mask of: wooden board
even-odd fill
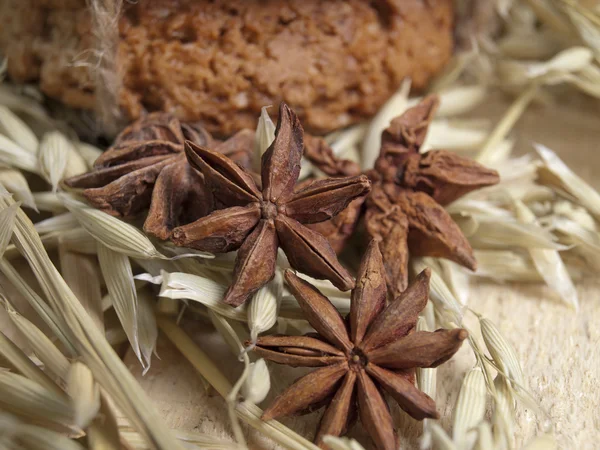
[[[522,363],[526,379],[534,396],[548,413],[560,449],[593,449],[599,447],[600,437],[600,279],[587,279],[577,285],[581,306],[577,314],[559,302],[549,290],[538,284],[498,284],[480,282],[472,288],[468,305],[494,321],[515,347]],[[161,337],[158,348],[161,360],[155,359],[149,373],[143,378],[138,363],[130,353],[126,360],[170,427],[197,431],[232,439],[225,403],[219,396],[206,394],[196,372],[170,344]],[[552,106],[530,108],[515,130],[519,153],[531,151],[531,142],[540,142],[552,148],[576,171],[600,190],[600,178],[593,173],[600,168],[600,103],[577,98],[567,98]],[[463,375],[474,362],[470,349],[465,346],[457,356],[438,371],[437,402],[442,417],[441,424],[447,431],[451,429],[451,413]],[[223,358],[228,350],[207,322],[188,321],[183,325],[196,342],[211,355],[233,382],[240,373],[242,365],[233,358]],[[417,449],[421,425],[393,407],[393,414],[401,435],[401,449]],[[514,447],[519,449],[539,428],[540,424],[532,413],[520,408],[518,424]],[[265,404],[305,370],[277,366],[272,364],[272,392]],[[303,417],[284,420],[285,424],[310,439],[322,413],[318,412]],[[274,449],[279,447],[249,428],[244,427],[251,449]],[[507,106],[505,99],[499,99],[480,108],[477,115],[498,118]],[[368,442],[359,424],[351,434],[362,442]],[[471,320],[470,327],[477,328]]]

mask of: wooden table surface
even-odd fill
[[[561,304],[549,290],[538,284],[498,284],[482,282],[472,286],[469,303],[472,308],[493,320],[514,346],[520,358],[526,379],[534,396],[549,414],[560,449],[596,449],[600,443],[600,278],[591,277],[577,284],[581,309],[576,313]],[[232,439],[224,400],[216,395],[207,395],[197,374],[187,361],[161,336],[158,347],[160,359],[154,359],[150,372],[143,377],[138,363],[130,353],[126,361],[171,427],[197,431]],[[594,174],[600,169],[600,103],[573,98],[567,98],[552,106],[532,106],[515,128],[519,153],[531,151],[531,142],[540,142],[555,150],[570,167],[600,190],[600,178]],[[463,375],[473,364],[472,352],[465,345],[456,357],[438,370],[437,401],[442,418],[441,424],[448,431],[451,427],[451,413]],[[184,326],[193,338],[234,381],[241,371],[241,365],[232,357],[223,358],[228,351],[208,323],[187,321]],[[393,408],[394,417],[400,429],[402,449],[417,449],[421,425],[409,418],[397,408]],[[539,430],[539,423],[533,413],[520,408],[514,448],[519,448]],[[272,364],[272,392],[266,402],[304,371]],[[288,419],[283,422],[302,435],[311,438],[321,414],[317,412],[304,417]],[[274,449],[279,447],[244,425],[250,448]],[[503,98],[480,107],[478,114],[496,119],[508,105]],[[358,425],[351,434],[365,443],[364,433]]]

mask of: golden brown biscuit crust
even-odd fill
[[[200,121],[214,134],[229,135],[242,128],[254,126],[260,107],[285,101],[294,107],[308,131],[322,133],[362,120],[372,115],[397,88],[404,77],[410,77],[415,88],[423,87],[450,57],[452,49],[452,0],[383,0],[371,2],[363,0],[154,0],[128,3],[119,23],[119,41],[117,47],[117,65],[122,83],[118,95],[120,109],[130,120],[152,110],[168,111],[187,121]],[[94,39],[92,21],[83,0],[6,0],[0,10],[0,47],[9,59],[9,75],[19,81],[38,81],[43,92],[73,107],[92,109],[97,101],[93,62]]]

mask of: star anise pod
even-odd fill
[[[224,302],[233,305],[240,305],[274,276],[277,248],[282,247],[292,267],[315,278],[328,279],[339,289],[348,290],[354,286],[354,280],[337,259],[335,253],[325,238],[302,224],[328,220],[344,209],[352,200],[369,193],[370,183],[365,175],[316,181],[302,189],[293,191],[298,179],[303,148],[303,129],[294,112],[282,102],[280,108],[275,140],[262,157],[261,166],[262,193],[251,175],[225,156],[191,142],[186,142],[186,154],[191,165],[202,173],[215,198],[227,207],[189,224],[173,229],[172,240],[178,245],[213,252],[226,252],[239,248],[233,275],[233,283],[225,294]]]
[[[414,386],[414,368],[419,367],[435,367],[451,358],[468,335],[465,329],[439,330],[433,332],[415,331],[416,322],[428,299],[430,273],[428,269],[419,274],[413,284],[386,306],[386,285],[382,257],[376,241],[372,240],[362,260],[355,287],[351,295],[351,304],[349,316],[344,320],[332,303],[315,288],[289,270],[284,274],[289,288],[297,300],[311,326],[318,332],[317,336],[269,336],[258,338],[255,350],[262,358],[294,367],[321,367],[298,379],[274,400],[261,417],[266,421],[327,405],[315,438],[317,444],[322,445],[323,435],[343,435],[357,408],[361,422],[380,450],[395,450],[397,445],[392,418],[381,390],[387,391],[400,407],[415,419],[438,418],[434,400]]]
[[[372,189],[366,200],[365,205],[355,202],[334,220],[316,224],[315,229],[328,237],[337,252],[341,251],[344,243],[356,228],[357,218],[364,211],[366,229],[371,238],[379,239],[388,278],[388,285],[394,296],[406,289],[408,278],[407,268],[409,253],[419,256],[434,256],[447,258],[474,270],[476,262],[469,243],[443,206],[474,190],[497,183],[499,179],[497,172],[486,168],[478,163],[445,150],[435,150],[419,153],[426,136],[428,127],[438,106],[437,96],[430,96],[392,121],[390,125],[382,134],[382,147],[374,169],[366,172],[372,182]],[[307,147],[306,157],[323,172],[334,177],[349,170],[356,174],[353,163],[338,160],[324,141],[320,140]]]
[[[325,236],[336,253],[340,253],[344,247],[348,239],[352,234],[361,216],[366,196],[362,196],[352,201],[347,207],[336,216],[330,220],[309,225],[310,228]],[[305,135],[304,150],[304,157],[308,160],[318,169],[330,177],[358,176],[361,172],[360,166],[352,161],[339,159],[335,156],[331,147],[321,138],[309,135]]]
[[[469,192],[487,186],[495,184],[499,181],[498,173],[471,160],[445,150],[434,150],[419,154],[420,148],[425,139],[428,127],[439,104],[438,96],[428,96],[419,104],[392,121],[390,125],[382,134],[382,147],[374,169],[369,175],[373,183],[373,189],[366,202],[365,225],[370,236],[379,240],[390,287],[393,293],[401,292],[406,288],[408,280],[407,266],[409,251],[412,255],[444,257],[473,270],[477,267],[471,246],[457,225],[443,207]]]
[[[212,194],[205,187],[201,176],[188,165],[183,150],[185,141],[189,140],[199,145],[211,146],[216,144],[208,132],[198,125],[182,123],[170,114],[153,113],[135,122],[120,133],[111,147],[97,159],[91,172],[65,180],[66,186],[84,189],[83,194],[92,205],[114,216],[131,217],[149,208],[149,212],[144,227],[145,231],[162,239],[167,239],[173,227],[192,221],[209,213],[215,208]],[[224,143],[218,144],[215,149],[231,156],[242,164],[249,164],[253,133],[249,130],[243,130]]]

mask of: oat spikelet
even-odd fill
[[[274,326],[277,320],[279,303],[280,303],[283,289],[283,277],[281,271],[277,270],[274,278],[266,285],[261,288],[254,296],[248,308],[248,323],[251,333],[251,339],[254,342],[260,333],[264,332]]]
[[[483,338],[487,348],[495,363],[504,374],[506,376],[513,380],[524,388],[524,378],[521,366],[519,362],[517,354],[513,347],[506,339],[492,321],[486,318],[480,317],[479,321]],[[516,389],[520,388],[515,386]]]
[[[128,257],[119,253],[115,252],[100,243],[98,246],[98,256],[103,276],[116,313],[127,335],[134,352],[144,367],[146,367],[145,361],[142,358],[139,345],[138,324],[138,300],[133,278],[132,268]]]
[[[77,220],[72,213],[67,213],[62,214],[53,216],[36,223],[34,227],[35,229],[40,235],[45,234],[58,232],[65,231],[75,228],[78,224]]]
[[[54,426],[64,430],[75,430],[74,423],[74,410],[67,397],[64,393],[60,394],[54,391],[50,391],[41,385],[20,375],[5,371],[0,371],[0,407],[2,411],[11,412],[34,422],[48,426]]]
[[[57,270],[50,259],[30,220],[23,211],[19,209],[14,230],[13,241],[28,261],[52,309],[60,312],[64,330],[68,332],[69,341],[92,372],[96,380],[108,393],[122,412],[126,413],[138,431],[143,435],[150,445],[158,450],[179,450],[183,448],[161,420],[144,392],[102,334],[97,328]],[[0,195],[0,207],[4,208],[14,204],[10,198]],[[5,272],[5,265],[1,268]]]
[[[15,203],[9,207],[4,209],[0,211],[0,258],[3,256],[10,241],[12,234],[17,212],[19,208],[19,204]]]
[[[536,150],[544,162],[544,166],[539,170],[540,182],[547,185],[564,190],[575,197],[579,203],[588,209],[597,219],[600,218],[600,194],[587,183],[573,172],[554,152],[544,145],[539,144],[535,144]]]
[[[211,279],[181,272],[169,273],[163,271],[159,277],[154,278],[154,281],[161,284],[159,296],[174,299],[186,299],[199,302],[214,311],[218,314],[231,319],[245,321],[247,320],[247,316],[246,307],[234,308],[221,302],[227,288],[225,284],[219,283]]]
[[[94,381],[92,373],[86,365],[80,362],[76,361],[70,367],[67,382],[67,391],[73,404],[75,424],[82,429],[87,427],[99,411],[100,407],[100,393],[98,385]]]
[[[34,155],[37,154],[38,150],[39,142],[36,136],[28,125],[8,108],[4,106],[0,106],[0,133],[4,134],[22,148]]]
[[[557,251],[552,249],[536,248],[529,248],[528,250],[532,260],[537,270],[548,286],[558,293],[565,303],[577,311],[579,303],[577,291],[571,279],[566,267]],[[517,200],[514,204],[516,214],[519,221],[525,224],[535,224],[536,218],[532,211],[522,202]]]
[[[15,416],[5,413],[0,413],[0,447],[8,449],[47,450],[84,450],[84,447],[74,440],[59,432],[48,429],[41,426],[27,424],[22,422]]]
[[[131,257],[135,257],[144,259],[151,258],[167,258],[159,252],[151,242],[143,233],[133,226],[101,211],[95,209],[65,194],[60,194],[60,198],[65,206],[76,218],[81,226],[100,243],[114,251]],[[197,256],[205,256],[210,255],[207,253],[198,252]]]
[[[62,391],[52,379],[33,363],[31,359],[4,334],[0,330],[0,355],[2,355],[4,361],[8,362],[8,367],[37,383],[50,391],[62,395]]]
[[[256,171],[260,171],[260,163],[262,155],[272,143],[275,138],[275,126],[270,117],[267,111],[268,107],[262,107],[261,112],[257,126],[254,141],[254,168]]]
[[[353,438],[341,437],[337,437],[329,435],[325,435],[323,439],[323,443],[327,445],[331,450],[364,450],[364,447]]]
[[[476,433],[474,430],[484,418],[487,392],[486,387],[485,378],[481,367],[475,367],[468,372],[463,381],[456,405],[454,411],[453,434],[453,439],[459,448],[471,448],[476,438]]]
[[[13,167],[33,173],[39,173],[40,169],[37,156],[24,149],[5,136],[0,134],[0,163],[9,167]]]
[[[14,169],[0,169],[0,183],[10,192],[14,194],[15,199],[23,203],[23,205],[37,211],[36,203],[34,199],[34,196],[31,191],[28,183],[22,172]]]
[[[38,157],[41,172],[45,179],[51,184],[53,192],[57,191],[59,182],[64,178],[75,176],[83,173],[87,171],[87,167],[84,161],[68,139],[61,133],[57,131],[53,131],[45,134],[40,144]]]
[[[436,391],[437,373],[435,368],[416,368],[416,378],[419,389],[435,400],[436,396]],[[429,448],[431,447],[432,441],[431,420],[426,418],[423,422],[423,427],[424,431],[421,440],[420,445],[422,449]],[[417,331],[431,331],[428,326],[425,317],[421,316],[417,322]]]
[[[271,387],[270,376],[265,360],[261,358],[249,365],[247,377],[242,387],[241,392],[244,400],[254,404],[260,403],[265,399],[269,392]]]
[[[536,437],[531,440],[526,446],[523,450],[554,450],[558,449],[558,445],[554,437],[550,435],[545,434]]]
[[[90,144],[82,142],[77,142],[73,144],[75,145],[79,153],[82,157],[86,163],[89,169],[93,169],[93,165],[96,160],[103,152],[98,148]]]
[[[19,331],[26,339],[36,356],[43,363],[46,372],[65,381],[69,368],[69,361],[50,339],[36,326],[26,318],[17,312],[7,304],[7,310],[11,320]]]

